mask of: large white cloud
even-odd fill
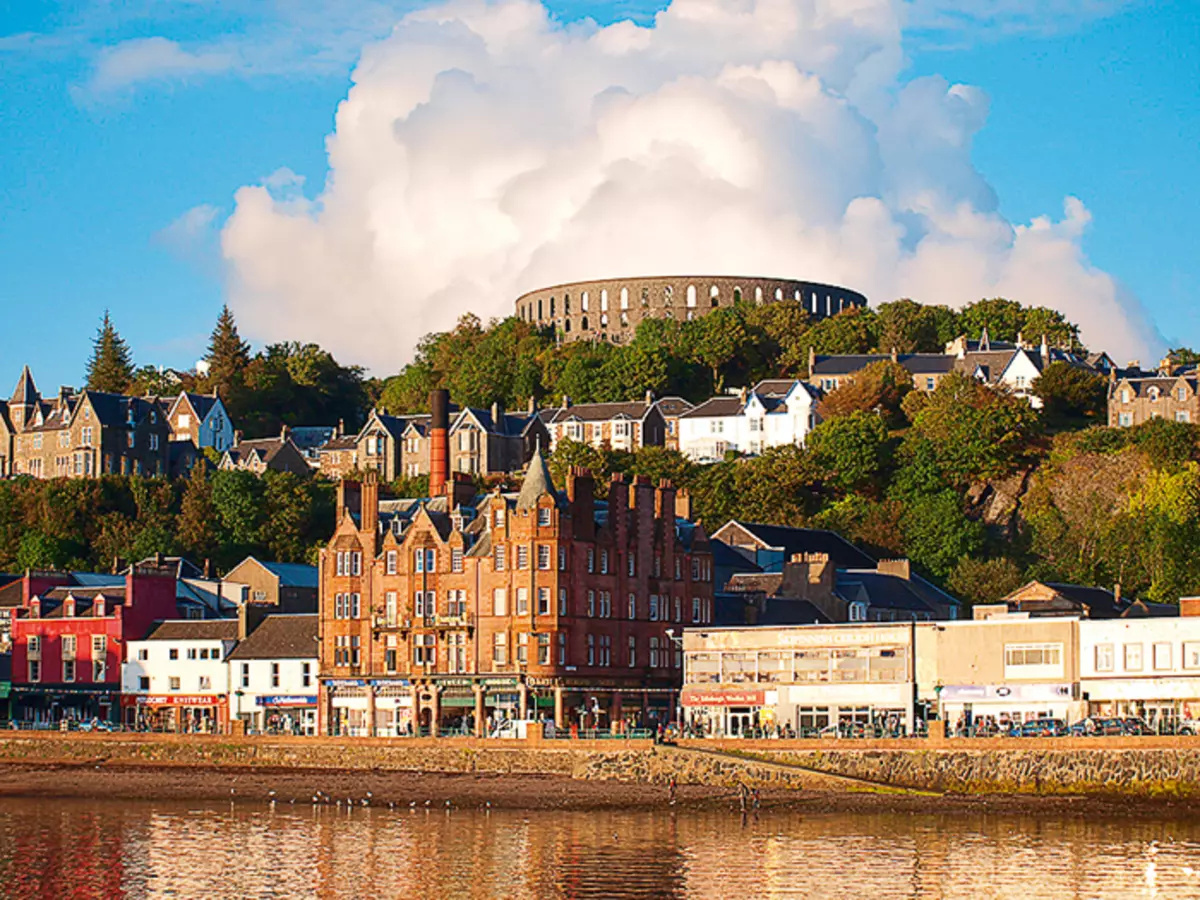
[[[387,374],[402,365],[423,333],[450,327],[462,312],[506,316],[519,292],[545,284],[598,277],[697,272],[775,275],[829,281],[865,291],[876,303],[902,296],[955,305],[996,294],[1057,307],[1082,324],[1084,340],[1123,356],[1145,356],[1160,340],[1136,302],[1086,260],[1080,242],[1090,214],[1078,200],[1067,198],[1062,216],[1015,226],[998,214],[995,193],[970,161],[971,140],[987,119],[987,97],[978,89],[932,77],[905,82],[900,0],[676,0],[651,26],[558,24],[532,0],[453,0],[404,17],[388,38],[365,48],[327,144],[331,173],[319,195],[309,199],[291,177],[241,189],[222,236],[234,307],[249,334],[262,338],[316,338],[338,354]]]

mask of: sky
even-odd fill
[[[1148,363],[1167,346],[1200,345],[1200,223],[1200,4],[1184,0],[682,0],[672,3],[503,0],[425,4],[389,0],[65,0],[58,3],[0,0],[0,393],[29,362],[43,391],[81,383],[91,340],[106,308],[140,363],[188,368],[201,356],[221,304],[229,301],[251,341],[310,340],[383,377],[401,368],[422,333],[451,326],[461,312],[503,315],[519,291],[567,279],[709,270],[835,281],[883,302],[900,296],[958,305],[995,293],[1065,309],[1092,345]]]

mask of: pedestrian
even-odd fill
[[[671,776],[669,779],[668,784],[669,802],[671,806],[674,806],[676,802],[677,792],[677,785],[675,777]]]

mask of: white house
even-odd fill
[[[180,393],[171,404],[168,414],[168,420],[171,431],[171,441],[191,440],[198,449],[210,447],[221,453],[234,446],[235,433],[228,414],[219,396],[185,392]]]
[[[232,652],[228,658],[231,712],[231,720],[244,722],[247,733],[290,733],[312,735],[317,734],[318,616],[314,614],[276,614],[267,616]]]
[[[1137,618],[1079,621],[1081,692],[1087,700],[1092,714],[1102,716],[1139,716],[1161,731],[1173,730],[1179,722],[1200,722],[1200,617],[1184,615],[1177,617]]]
[[[769,447],[804,444],[807,436],[819,420],[816,409],[817,394],[815,389],[800,380],[770,380],[760,382],[749,391],[744,390],[737,395],[714,397],[679,416],[679,450],[691,460],[702,463],[720,461],[728,451],[757,455]]]
[[[171,620],[158,623],[144,640],[128,642],[127,660],[122,667],[122,701],[125,723],[163,731],[218,733],[227,731],[229,718],[229,681],[226,660],[238,640],[239,622],[235,619],[218,620]]]

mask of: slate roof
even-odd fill
[[[336,435],[336,426],[297,426],[289,429],[288,435],[300,451],[311,451],[316,450],[325,445]]]
[[[331,439],[320,448],[320,452],[330,452],[352,450],[356,448],[357,444],[357,438],[353,435],[344,435],[344,436]]]
[[[826,530],[810,529],[742,522],[737,520],[732,520],[714,533],[716,535],[730,524],[738,525],[769,547],[783,549],[785,560],[795,554],[810,553],[826,553],[835,567],[851,569],[873,569],[877,563],[875,559],[835,532]]]
[[[259,456],[265,464],[269,464],[276,455],[281,452],[288,442],[289,438],[274,437],[257,439],[243,440],[235,446],[226,451],[231,461],[236,464],[242,460],[253,455]]]
[[[539,497],[549,494],[557,498],[551,475],[544,460],[539,446],[535,451],[531,459],[521,486],[516,505],[516,509],[531,509],[536,507]]]
[[[232,619],[215,619],[213,620],[167,620],[156,623],[144,640],[164,640],[238,640],[239,621]]]
[[[19,405],[23,404],[34,405],[38,403],[40,399],[29,365],[25,365],[9,402],[13,405]]]
[[[693,408],[693,404],[682,398],[673,396],[661,398],[653,403],[664,417],[678,417]]]
[[[319,572],[318,567],[304,564],[273,562],[266,562],[255,560],[278,578],[281,586],[290,587],[317,588],[319,584]]]
[[[836,575],[835,591],[847,601],[857,600],[860,587],[865,594],[869,607],[876,608],[921,612],[933,617],[937,615],[936,609],[926,602],[913,587],[912,582],[901,577],[872,571],[850,570],[839,570]]]
[[[702,418],[735,416],[741,413],[744,405],[739,396],[718,396],[705,401],[680,416],[680,418]]]
[[[195,413],[201,420],[205,419],[216,405],[217,401],[216,397],[212,395],[189,392],[184,391],[180,393],[172,405],[172,409],[185,398],[192,408]]]
[[[229,655],[229,660],[280,659],[305,659],[318,657],[318,616],[314,614],[277,614],[266,616],[262,621]]]
[[[533,415],[523,415],[508,413],[501,413],[494,421],[491,410],[487,409],[468,407],[461,411],[451,430],[461,422],[464,415],[471,415],[485,431],[495,434],[513,437],[522,436],[531,424],[537,417]]]
[[[649,406],[643,401],[624,402],[615,402],[579,404],[542,411],[543,420],[548,424],[567,421],[573,418],[583,421],[606,421],[623,417],[639,421],[643,419],[653,407],[653,402]]]

